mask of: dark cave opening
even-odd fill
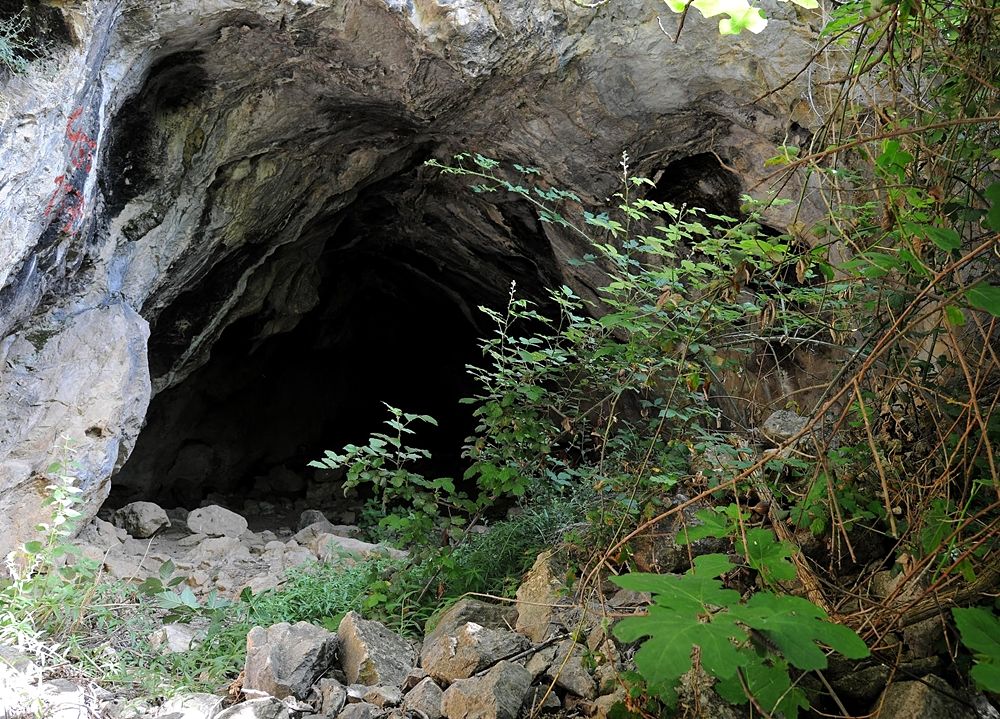
[[[438,419],[439,427],[423,426],[412,442],[431,451],[434,458],[422,468],[427,473],[453,475],[458,471],[462,442],[472,429],[471,414],[458,400],[475,392],[464,365],[478,361],[477,331],[466,312],[446,292],[413,266],[360,251],[325,255],[319,306],[306,314],[294,329],[259,340],[254,316],[231,325],[213,347],[210,360],[182,382],[156,395],[132,457],[116,478],[113,491],[130,494],[141,486],[143,498],[169,506],[195,506],[212,494],[295,498],[305,496],[313,473],[306,464],[327,449],[340,450],[346,443],[363,443],[389,417],[383,401],[409,412],[428,414]]]
[[[414,468],[426,475],[462,478],[462,446],[475,427],[471,407],[458,401],[478,391],[465,366],[484,362],[478,340],[492,330],[478,306],[499,307],[513,278],[528,296],[539,296],[549,270],[515,253],[480,254],[478,269],[439,253],[444,233],[451,232],[450,241],[463,241],[429,213],[424,224],[403,232],[395,192],[414,181],[408,176],[389,181],[341,216],[318,221],[285,253],[312,267],[311,277],[287,277],[283,285],[315,282],[315,301],[310,310],[278,322],[263,309],[231,323],[212,346],[209,360],[180,381],[156,393],[132,455],[113,480],[109,508],[138,500],[191,508],[210,502],[241,510],[241,505],[292,508],[344,509],[344,497],[330,493],[331,473],[308,468],[308,462],[349,443],[364,444],[372,432],[386,431],[387,403],[404,411],[434,416],[438,427],[416,423],[411,445],[429,450],[433,458]],[[199,285],[176,298],[153,322],[148,356],[155,383],[186,350],[186,334],[177,332],[203,307],[217,305],[235,280],[231,268],[244,264],[240,259],[221,263]],[[512,238],[537,245],[542,238],[536,221],[513,205],[501,209]],[[269,303],[294,302],[276,279]]]
[[[699,153],[672,161],[653,175],[656,185],[647,195],[647,199],[672,204],[676,207],[700,208],[708,213],[736,218],[740,217],[740,199],[742,184],[738,175],[726,168],[723,160],[714,153]]]

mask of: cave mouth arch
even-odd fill
[[[354,45],[332,41],[325,12],[304,17],[294,33],[247,15],[226,13],[161,52],[113,117],[98,168],[106,225],[118,245],[112,290],[135,299],[150,327],[148,359],[153,395],[134,449],[111,480],[108,510],[139,499],[189,509],[208,501],[239,510],[245,499],[322,509],[331,498],[307,462],[385,430],[386,404],[437,419],[438,428],[422,427],[412,445],[430,450],[433,459],[418,469],[429,475],[460,477],[462,444],[475,428],[470,408],[458,401],[476,392],[465,365],[483,363],[478,339],[493,330],[478,306],[504,307],[512,279],[524,297],[544,305],[547,289],[565,281],[551,242],[529,203],[518,197],[475,197],[464,183],[422,166],[427,158],[452,156],[454,129],[438,127],[422,105],[383,77],[330,72],[330,66],[367,66],[353,57]]]
[[[231,323],[212,345],[208,360],[180,381],[162,389],[153,398],[133,453],[112,481],[108,509],[139,500],[190,509],[210,501],[253,513],[262,506],[298,512],[305,508],[335,512],[346,507],[343,494],[334,495],[329,472],[308,468],[309,461],[349,443],[364,443],[372,432],[386,430],[387,404],[436,418],[439,426],[419,425],[411,445],[430,450],[432,458],[417,469],[431,476],[462,477],[462,445],[475,428],[471,407],[458,401],[477,392],[466,365],[484,363],[479,340],[493,330],[478,306],[502,307],[512,278],[528,296],[538,300],[553,282],[554,258],[478,249],[462,259],[443,255],[445,234],[458,243],[463,228],[434,219],[435,201],[424,223],[403,222],[399,207],[411,205],[404,189],[417,184],[412,171],[378,186],[346,211],[318,220],[274,262],[290,256],[306,256],[310,271],[303,277],[302,263],[292,264],[292,277],[274,276],[261,310]],[[176,336],[202,305],[216,301],[226,274],[210,273],[200,285],[180,295],[153,320],[149,348],[155,385],[184,350]],[[541,228],[527,208],[501,202],[500,213],[515,242],[547,247]],[[298,301],[312,293],[312,308],[277,320],[267,310],[277,303]],[[289,285],[313,283],[312,292],[291,293]]]

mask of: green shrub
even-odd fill
[[[0,68],[14,74],[24,73],[27,69],[30,61],[40,54],[41,47],[38,42],[26,35],[29,25],[27,16],[23,11],[7,19],[0,19]]]

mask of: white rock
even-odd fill
[[[202,693],[178,694],[167,700],[160,708],[156,715],[157,719],[213,719],[223,708],[223,698],[212,694]]]
[[[154,632],[149,639],[150,646],[164,654],[177,653],[183,653],[201,644],[205,635],[204,631],[193,627],[189,624],[169,623]]]
[[[358,539],[331,534],[320,534],[310,545],[320,562],[331,562],[343,557],[363,558],[376,554],[384,554],[396,559],[402,559],[408,556],[407,552],[395,549],[382,544],[372,544]]]
[[[187,524],[191,532],[204,534],[210,537],[239,537],[247,531],[248,527],[247,520],[238,514],[217,505],[212,505],[191,511],[187,518]]]
[[[233,537],[210,537],[205,539],[187,555],[190,561],[204,565],[216,565],[243,560],[249,560],[251,556],[249,550],[241,544],[239,540]]]
[[[290,715],[287,707],[283,702],[273,697],[266,697],[255,699],[251,699],[232,706],[216,714],[213,719],[289,719]]]

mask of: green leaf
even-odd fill
[[[745,28],[754,34],[758,34],[766,28],[767,22],[763,10],[749,7],[741,12],[735,13],[729,18],[720,20],[719,25],[720,34],[725,35],[739,35]]]
[[[32,555],[39,554],[43,549],[43,545],[41,541],[34,540],[26,542],[23,546],[24,550],[27,554]]]
[[[1000,664],[988,664],[982,663],[974,666],[970,671],[970,675],[976,682],[979,687],[985,690],[996,693],[1000,693]]]
[[[708,554],[699,556],[694,559],[694,566],[690,571],[691,574],[696,574],[701,577],[719,577],[735,568],[727,556],[722,554]]]
[[[993,692],[1000,692],[1000,619],[990,610],[979,607],[971,608],[953,608],[952,613],[963,644],[975,654],[976,663],[971,672],[971,676],[981,688]]]
[[[939,228],[931,226],[925,226],[924,230],[927,236],[939,249],[946,251],[951,251],[958,250],[961,245],[961,238],[956,230],[949,228]]]
[[[794,549],[789,543],[777,541],[772,532],[761,528],[755,528],[747,531],[744,552],[751,567],[760,572],[766,582],[785,581],[794,579],[796,575],[795,565],[788,561]]]
[[[951,325],[958,327],[964,326],[966,322],[965,316],[961,309],[952,305],[947,305],[944,309],[947,320]]]
[[[686,527],[676,536],[676,544],[685,545],[698,540],[711,537],[718,538],[726,537],[731,535],[735,527],[731,517],[721,508],[712,508],[696,511],[695,516],[700,523],[690,527]]]
[[[692,667],[691,652],[694,646],[700,647],[701,666],[714,675],[724,677],[732,676],[747,660],[747,656],[739,651],[734,641],[745,641],[745,633],[726,616],[717,616],[710,622],[702,622],[697,616],[687,615],[654,604],[646,616],[625,618],[614,627],[614,634],[623,641],[630,642],[649,636],[637,652],[634,659],[637,668],[653,690],[672,706],[676,703],[675,687],[680,677]]]
[[[782,715],[787,719],[796,719],[800,708],[805,709],[809,707],[809,702],[801,689],[792,685],[787,663],[779,658],[771,655],[766,658],[756,655],[740,670],[742,677],[738,676],[718,682],[714,688],[726,700],[734,704],[745,704],[747,700],[747,690],[768,715]]]
[[[626,575],[611,578],[612,582],[623,588],[643,592],[649,592],[655,595],[657,604],[677,612],[686,612],[697,613],[706,611],[708,607],[725,607],[739,601],[739,593],[733,590],[723,589],[720,581],[702,574],[668,575],[661,575],[638,573],[631,573]]]
[[[168,559],[162,563],[158,571],[158,575],[162,581],[167,581],[173,574],[175,566],[171,559]]]
[[[824,612],[809,601],[799,597],[760,592],[749,599],[745,605],[731,608],[730,614],[739,621],[763,633],[791,664],[802,670],[811,670],[827,668],[827,655],[818,645],[823,643],[849,658],[858,659],[868,656],[868,649],[864,642],[849,628],[829,622]]]
[[[991,184],[985,191],[984,195],[990,202],[990,207],[985,219],[985,225],[993,231],[1000,232],[1000,182]]]
[[[970,305],[976,308],[987,312],[996,317],[1000,317],[1000,286],[988,284],[978,284],[969,289],[965,292],[965,296]]]

